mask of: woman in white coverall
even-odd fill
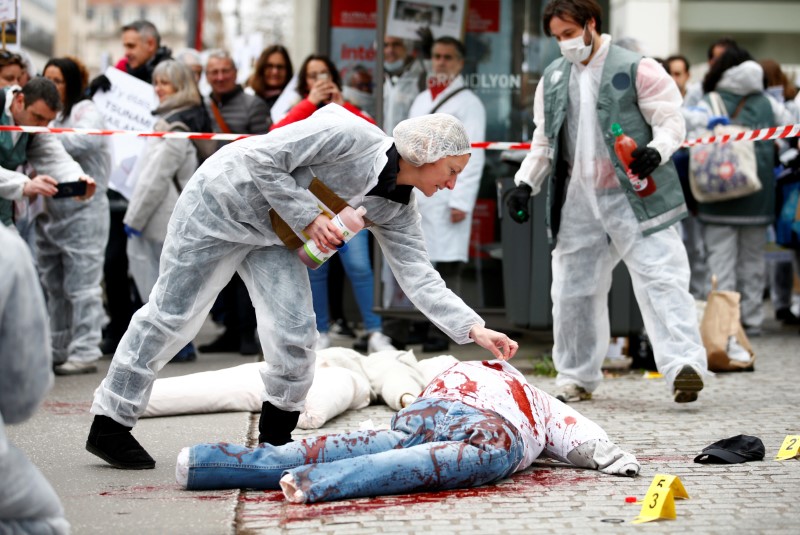
[[[51,324],[54,368],[56,375],[97,373],[96,363],[102,355],[99,346],[102,336],[101,327],[105,313],[102,299],[102,280],[106,246],[108,240],[110,212],[106,193],[111,167],[111,145],[108,137],[85,135],[63,135],[57,137],[69,155],[98,183],[96,193],[87,201],[45,198],[45,212],[36,219],[38,254],[42,285],[46,292]],[[83,97],[88,77],[84,67],[70,57],[50,59],[44,69],[44,76],[53,82],[58,90],[63,109],[52,123],[53,127],[106,129],[103,117],[93,101]]]
[[[265,362],[261,372],[265,385],[258,441],[278,445],[289,442],[313,378],[317,334],[307,271],[295,252],[285,246],[271,227],[270,208],[297,234],[305,232],[324,252],[341,241],[342,235],[322,212],[315,197],[306,189],[315,176],[350,206],[364,206],[376,237],[401,286],[417,307],[458,343],[474,341],[498,357],[511,357],[518,345],[503,334],[484,328],[482,319],[447,288],[429,262],[419,224],[420,217],[411,191],[415,186],[427,195],[454,187],[456,179],[469,160],[470,143],[462,124],[450,115],[436,114],[402,122],[394,129],[394,139],[336,104],[327,105],[309,118],[261,136],[251,137],[223,147],[203,164],[185,188],[173,212],[161,259],[160,275],[147,304],[135,314],[117,350],[107,376],[96,392],[91,411],[95,415],[86,448],[116,467],[131,469],[153,468],[156,463],[129,432],[146,407],[156,374],[176,350],[196,336],[216,296],[236,271],[240,274],[253,298]]]
[[[552,289],[554,336],[553,360],[557,371],[558,398],[564,401],[588,400],[602,380],[601,367],[610,338],[607,302],[613,268],[621,258],[630,271],[633,287],[654,350],[656,365],[672,387],[675,402],[692,402],[703,387],[702,376],[707,372],[706,355],[700,339],[694,303],[688,291],[690,272],[685,248],[674,224],[687,215],[680,185],[670,157],[684,139],[685,126],[681,113],[681,96],[673,80],[657,62],[612,45],[610,35],[601,34],[601,9],[594,0],[553,0],[544,11],[544,29],[557,40],[564,56],[547,67],[535,93],[533,145],[515,178],[517,186],[508,199],[512,217],[524,223],[529,196],[537,193],[548,178],[550,236],[557,242],[552,257]],[[638,142],[630,172],[657,182],[655,194],[639,198],[615,154],[610,126],[616,121]]]

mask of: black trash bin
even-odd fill
[[[504,293],[507,319],[514,325],[534,330],[551,330],[553,322],[550,289],[552,281],[551,264],[551,247],[548,241],[545,222],[546,204],[546,192],[532,197],[531,218],[524,224],[518,224],[509,217],[505,202],[506,194],[514,188],[513,178],[502,178],[497,180],[498,196],[502,209],[501,227],[503,262]],[[641,334],[643,328],[642,318],[635,298],[629,273],[624,263],[620,262],[613,272],[611,289],[609,293],[609,313],[611,336],[629,336]]]

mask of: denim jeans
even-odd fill
[[[502,479],[513,473],[523,459],[523,444],[516,429],[496,413],[477,409],[459,402],[427,398],[419,400],[400,411],[392,420],[391,430],[358,431],[311,438],[277,447],[265,443],[253,448],[227,444],[204,444],[191,447],[187,489],[194,490],[237,488],[278,489],[280,476],[290,472],[309,503],[349,498],[424,491],[431,491],[478,486]]]
[[[347,244],[347,250],[338,252],[346,273],[351,283],[357,304],[361,313],[365,330],[369,332],[379,331],[381,327],[381,317],[372,311],[374,290],[373,273],[369,255],[369,240],[367,231],[360,231]],[[317,330],[322,333],[327,333],[329,328],[328,276],[329,270],[329,263],[324,263],[315,270],[309,269],[309,276],[311,284],[314,310],[316,315]]]

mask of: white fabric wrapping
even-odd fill
[[[416,397],[431,379],[458,361],[454,357],[445,355],[417,362],[412,351],[381,351],[366,357],[350,349],[334,347],[318,351],[315,377],[306,399],[305,409],[301,414],[297,427],[303,429],[317,429],[331,419],[347,410],[364,408],[371,402],[382,400],[394,410],[399,410],[402,394],[409,393]],[[264,385],[259,373],[263,363],[249,363],[225,369],[156,380],[148,405],[142,417],[157,417],[173,415],[240,411],[257,412],[261,410]]]

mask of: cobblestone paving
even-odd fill
[[[445,492],[358,499],[311,505],[288,505],[279,492],[241,491],[236,508],[235,531],[240,534],[263,533],[463,533],[616,533],[643,530],[662,533],[796,532],[800,514],[794,505],[800,492],[800,460],[773,461],[786,435],[800,433],[800,393],[796,384],[800,366],[800,339],[795,330],[774,328],[752,342],[757,355],[755,373],[719,374],[708,380],[698,402],[686,405],[675,404],[663,379],[646,379],[638,371],[606,379],[591,401],[578,404],[577,409],[603,426],[613,440],[636,454],[643,467],[639,478],[623,478],[541,462],[497,485]],[[642,505],[624,503],[627,496],[643,497],[655,473],[679,475],[691,499],[676,501],[677,519],[635,525],[631,523]],[[740,434],[759,436],[767,447],[765,461],[736,465],[703,465],[692,462],[695,455],[714,441]],[[377,426],[388,426],[392,413],[387,407],[373,406],[338,417],[316,432],[298,432],[295,437],[351,430],[367,419]],[[530,382],[546,390],[553,390],[553,379],[529,376]],[[521,354],[516,359],[522,369],[526,356]]]

